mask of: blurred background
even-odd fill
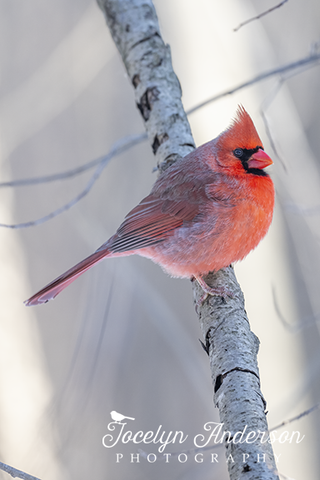
[[[111,160],[89,194],[67,211],[40,225],[21,229],[0,228],[0,387],[0,460],[45,480],[111,476],[114,480],[158,478],[185,479],[228,478],[223,449],[214,446],[212,452],[219,454],[219,463],[212,464],[209,451],[198,464],[190,452],[186,464],[173,456],[168,464],[162,461],[130,463],[130,453],[137,454],[139,445],[127,444],[108,449],[102,445],[112,409],[136,419],[126,426],[134,431],[156,431],[160,424],[166,432],[182,430],[189,437],[183,445],[168,446],[166,452],[178,452],[193,448],[193,439],[208,421],[218,421],[218,414],[213,405],[209,362],[197,339],[202,337],[194,309],[190,281],[169,278],[159,267],[142,258],[111,259],[93,268],[50,304],[26,309],[22,301],[101,245],[118,227],[126,213],[147,194],[156,178],[154,157],[146,141]],[[320,402],[319,296],[320,248],[320,182],[319,169],[320,130],[319,65],[286,77],[276,76],[212,103],[189,116],[196,145],[209,141],[227,127],[241,102],[254,120],[266,150],[275,161],[270,173],[276,185],[277,200],[273,224],[264,242],[235,269],[243,290],[252,329],[260,339],[259,368],[271,428]],[[143,125],[133,99],[132,88],[106,26],[103,15],[93,0],[58,0],[54,2],[0,0],[0,142],[1,182],[48,175],[73,169],[106,154],[115,142],[126,136],[143,132]],[[316,0],[289,2],[268,15],[233,32],[240,23],[274,6],[276,2],[188,0],[155,0],[164,40],[171,45],[174,68],[182,84],[184,105],[187,110],[214,95],[227,90],[264,72],[303,58],[319,50],[320,4]],[[52,183],[0,188],[0,223],[10,225],[34,221],[65,205],[82,191],[94,172],[93,168],[80,175]],[[319,478],[319,410],[277,431],[300,432],[302,443],[275,443],[279,471],[288,478],[315,480]],[[145,453],[157,453],[155,445],[145,445]],[[118,452],[124,455],[120,463],[115,463]],[[9,476],[0,471],[0,480]]]

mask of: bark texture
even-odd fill
[[[181,100],[181,87],[172,67],[170,47],[165,44],[161,36],[157,16],[152,2],[141,0],[124,0],[118,1],[98,0],[99,5],[105,15],[106,20],[114,41],[121,55],[129,77],[134,88],[136,104],[144,121],[149,139],[153,152],[156,156],[158,167],[163,170],[177,159],[190,153],[195,147],[189,124],[186,117]]]
[[[273,480],[278,478],[271,445],[267,442],[238,442],[241,432],[245,431],[242,440],[250,432],[267,432],[268,428],[265,413],[265,402],[261,393],[257,357],[259,342],[256,336],[252,333],[244,307],[244,298],[231,266],[204,279],[211,286],[223,285],[234,294],[232,298],[208,297],[198,310],[205,347],[210,358],[215,403],[219,410],[223,430],[231,431],[230,442],[225,441],[229,472],[231,480],[248,479]],[[112,36],[121,55],[134,89],[136,103],[144,121],[150,143],[160,169],[163,170],[178,158],[186,155],[195,147],[187,118],[181,102],[181,87],[172,67],[170,49],[163,41],[160,32],[156,11],[151,0],[96,0],[104,13]],[[193,282],[194,298],[196,302],[203,293],[197,282]]]
[[[244,297],[236,278],[232,266],[215,274],[209,274],[206,280],[214,286],[228,285],[234,296],[225,300],[220,297],[211,297],[199,310],[199,318],[207,352],[209,356],[214,392],[214,403],[219,409],[220,420],[223,425],[222,430],[231,433],[225,437],[226,454],[228,461],[229,474],[232,480],[246,479],[250,480],[257,479],[269,480],[278,478],[271,444],[268,441],[268,427],[266,417],[266,403],[261,392],[257,356],[259,345],[259,340],[251,330],[244,306]],[[194,281],[194,296],[196,300],[203,294],[202,289]]]

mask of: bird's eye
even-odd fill
[[[238,148],[233,151],[233,152],[236,157],[240,158],[243,154],[243,150],[240,148]]]

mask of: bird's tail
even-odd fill
[[[81,275],[86,271],[112,253],[107,249],[103,249],[92,254],[61,275],[51,282],[41,290],[24,302],[25,306],[32,306],[41,304],[45,303],[54,298],[63,290]]]

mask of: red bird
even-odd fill
[[[105,258],[137,254],[151,259],[172,276],[184,278],[195,278],[207,294],[220,295],[227,293],[221,289],[213,289],[206,284],[202,277],[210,271],[216,271],[244,258],[251,250],[255,248],[268,231],[272,219],[274,204],[274,186],[269,176],[263,169],[273,163],[269,156],[265,153],[261,141],[250,117],[241,105],[235,119],[230,127],[213,140],[201,146],[168,168],[155,183],[149,195],[145,198],[127,215],[115,234],[94,253],[57,278],[24,303],[28,306],[42,304],[54,298],[66,287],[87,270]]]

